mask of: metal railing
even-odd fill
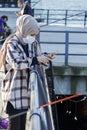
[[[67,66],[69,65],[69,56],[73,56],[73,60],[77,56],[84,58],[82,57],[87,57],[87,48],[86,50],[87,44],[87,31],[55,31],[41,30],[40,33],[39,37],[39,41],[41,45],[42,49],[43,52],[47,51],[49,54],[52,50],[52,49],[56,51],[56,55],[59,56],[64,56],[64,65]],[[31,110],[30,119],[31,129],[34,130],[54,130],[53,121],[51,113],[51,108],[49,107],[40,108],[40,106],[49,102],[49,98],[48,89],[46,85],[45,78],[45,73],[43,73],[42,68],[35,65],[31,72],[30,77],[31,95]],[[59,57],[57,62],[59,63]],[[84,48],[83,50],[83,46],[85,46]],[[77,48],[74,47],[78,46]],[[78,59],[81,60],[81,58]],[[45,50],[44,48],[45,46]],[[63,51],[62,49],[63,47]],[[77,50],[78,48],[78,52]],[[76,49],[76,52],[75,50]]]
[[[80,26],[86,27],[87,25],[87,10],[70,10],[54,9],[41,9],[33,8],[32,6],[32,8],[34,12],[34,16],[37,20],[37,21],[42,23],[44,25],[53,24],[57,24],[67,26],[67,25]],[[11,7],[9,8],[13,7],[15,7],[18,5],[14,2],[15,3],[10,2],[12,3],[7,2],[9,3],[4,2],[6,3],[1,4],[3,3],[0,4],[0,8],[6,7],[5,8]]]
[[[37,19],[38,21],[43,22],[44,22],[45,25],[52,24],[58,24],[62,25],[61,24],[66,26],[70,24],[71,25],[75,25],[86,26],[87,15],[87,11],[85,10],[63,10],[57,9],[59,10],[52,9],[48,10],[50,9],[34,9],[34,15]]]
[[[67,66],[72,64],[72,65],[74,64],[78,66],[80,62],[81,65],[87,65],[87,37],[87,31],[57,31],[49,30],[51,31],[45,30],[41,30],[40,32],[39,39],[40,45],[41,43],[42,52],[46,52],[51,53],[53,50],[56,54],[56,57],[54,61],[53,60],[54,65],[56,63],[57,66],[61,65],[60,62],[64,63],[63,64],[61,64]]]
[[[87,31],[61,31],[45,30],[40,30],[40,35],[39,33],[38,39],[41,45],[42,53],[46,52],[49,53],[53,52],[53,50],[56,54],[56,58],[53,61],[53,65],[55,65],[56,63],[57,66],[66,65],[64,66],[73,65],[71,66],[76,65],[82,65],[86,66],[87,64]],[[1,46],[3,40],[4,39],[0,40]]]
[[[76,65],[80,64],[86,66],[87,64],[87,36],[87,31],[61,31],[45,30],[40,30],[40,33],[38,39],[41,45],[42,53],[46,52],[49,53],[53,52],[53,50],[56,54],[56,58],[53,61],[53,65],[56,64],[57,66],[66,65],[64,66],[72,65],[73,67],[74,63]],[[2,44],[3,39],[1,40],[0,41]]]
[[[31,130],[54,130],[53,120],[52,118],[52,114],[50,106],[42,108],[40,108],[40,106],[49,102],[48,95],[49,97],[49,92],[46,90],[48,89],[46,85],[45,87],[46,84],[44,84],[45,80],[44,78],[43,82],[41,78],[45,75],[43,73],[42,71],[42,76],[40,70],[41,70],[40,66],[37,70],[37,66],[34,66],[34,68],[31,72],[30,76],[30,80],[31,96],[31,103],[30,107],[31,111],[30,116],[30,120]],[[39,68],[39,72],[38,70]]]
[[[29,86],[31,90],[31,96],[30,94],[31,99],[30,110],[30,120],[31,130],[55,130],[54,126],[52,113],[51,106],[45,107],[41,107],[41,106],[50,102],[51,101],[50,99],[48,87],[46,77],[45,71],[41,65],[38,65],[38,61],[36,60],[35,62],[35,56],[37,56],[37,51],[34,44],[32,45],[30,46],[32,46],[32,50],[34,50],[32,56],[32,61],[31,68],[30,77]]]

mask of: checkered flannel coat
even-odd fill
[[[17,109],[25,109],[29,108],[30,102],[30,89],[28,85],[27,84],[27,68],[31,67],[30,66],[31,59],[31,55],[30,57],[31,51],[28,45],[28,48],[30,53],[29,53],[29,58],[27,58],[27,57],[21,45],[21,44],[18,43],[18,40],[16,36],[15,35],[13,39],[12,37],[12,40],[8,43],[7,48],[6,60],[4,66],[3,65],[4,76],[2,84],[2,89],[1,87],[2,93],[2,99],[4,103],[4,111],[6,107],[8,101],[10,101],[14,108]],[[39,50],[36,52],[40,52]],[[39,46],[38,47],[39,49]]]

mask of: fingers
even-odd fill
[[[17,16],[21,16],[21,13],[20,12],[16,12],[16,14]]]
[[[38,56],[37,58],[40,64],[41,63],[47,63],[53,59],[55,54],[53,53],[49,54],[51,55],[45,56]]]
[[[51,53],[49,53],[51,54],[47,56],[51,59],[51,60],[55,58],[55,52]]]
[[[53,56],[57,53],[54,52],[50,54],[52,55],[50,56]]]
[[[37,57],[37,58],[40,63],[45,63],[49,62],[50,58],[45,56],[41,56]]]

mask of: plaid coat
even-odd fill
[[[29,54],[29,58],[27,58],[27,57],[21,45],[21,44],[18,43],[18,40],[16,36],[15,35],[13,39],[12,37],[12,40],[8,43],[7,48],[6,61],[3,67],[4,75],[3,81],[2,84],[2,89],[1,87],[2,93],[2,98],[4,105],[4,111],[6,107],[8,101],[10,101],[14,108],[17,109],[27,109],[29,107],[30,103],[30,89],[28,85],[27,84],[27,68],[30,68],[31,56],[31,51],[29,45],[28,48],[30,53]],[[36,51],[39,52],[39,51],[40,50]]]

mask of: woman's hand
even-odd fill
[[[53,59],[55,58],[55,53],[49,53],[51,54],[46,56],[42,55],[37,57],[39,63],[43,63],[43,64],[47,63]]]
[[[16,12],[17,17],[18,16],[21,16],[22,15],[21,12]]]
[[[51,53],[47,56],[51,59],[51,60],[55,58],[55,52]]]

